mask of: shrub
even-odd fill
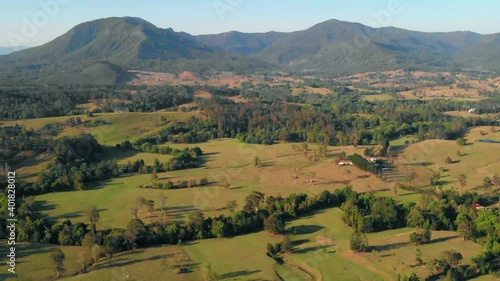
[[[358,232],[355,232],[351,235],[350,240],[350,248],[352,251],[359,252],[366,252],[368,249],[368,241],[366,235],[362,234]]]

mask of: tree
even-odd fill
[[[94,244],[90,249],[91,256],[94,263],[98,261],[102,256],[103,253],[100,245],[96,244]]]
[[[163,221],[165,217],[165,205],[167,198],[167,197],[162,195],[162,196],[160,197],[161,217]]]
[[[472,222],[468,221],[463,221],[465,222],[460,223],[457,228],[457,231],[461,236],[463,240],[470,240],[473,236],[473,229]]]
[[[316,171],[311,171],[311,173],[310,171],[308,175],[309,177],[309,181],[308,179],[310,186],[314,186],[314,180],[316,173]]]
[[[472,262],[479,268],[481,273],[484,274],[497,271],[498,267],[498,254],[491,250],[486,250],[476,256],[472,258]]]
[[[234,213],[236,208],[237,208],[238,204],[236,200],[231,200],[227,202],[226,207],[231,213]]]
[[[90,260],[91,260],[90,248],[87,248],[79,252],[78,257],[78,262],[79,262],[81,266],[81,270],[84,271],[86,268],[91,262]]]
[[[488,191],[492,193],[493,181],[491,178],[487,177],[486,176],[483,180],[483,188]]]
[[[439,185],[440,183],[441,174],[439,172],[435,172],[431,178],[430,179],[430,185],[432,186]]]
[[[443,251],[440,256],[440,258],[444,263],[444,269],[450,269],[460,264],[463,258],[462,254],[454,250],[446,250],[448,251]]]
[[[415,206],[410,211],[407,216],[407,225],[411,227],[415,227],[422,228],[425,222],[425,218],[422,211],[419,207]]]
[[[147,200],[142,196],[138,197],[136,200],[136,204],[139,208],[139,209],[143,207],[145,204],[146,206]]]
[[[211,265],[210,263],[203,265],[203,280],[206,281],[216,281],[220,280],[220,278],[217,273],[213,270]]]
[[[95,236],[96,232],[96,224],[99,220],[100,216],[96,206],[92,206],[92,207],[88,209],[85,213],[88,220],[90,222],[92,231]]]
[[[156,167],[153,167],[152,173],[151,177],[153,181],[157,181],[158,180],[157,169]]]
[[[359,252],[366,252],[368,249],[368,241],[366,235],[356,231],[354,232],[353,232],[350,238],[350,248],[352,251]]]
[[[261,165],[261,161],[259,157],[257,156],[255,156],[254,159],[254,165],[255,167],[259,167]]]
[[[415,260],[419,266],[420,266],[424,264],[422,257],[422,253],[420,249],[416,249],[416,253]]]
[[[87,232],[82,240],[81,245],[86,247],[91,248],[95,243],[96,245],[96,238],[92,232]]]
[[[139,209],[137,207],[133,206],[130,210],[131,214],[132,214],[134,219],[138,219],[138,215]]]
[[[496,187],[500,187],[500,176],[498,174],[494,174],[493,179],[492,177],[492,182]]]
[[[149,215],[151,218],[151,214],[155,211],[155,204],[154,200],[148,200],[148,209]]]
[[[215,219],[212,224],[212,235],[213,235],[218,238],[222,238],[226,236],[226,225],[224,221],[220,220],[215,221]]]
[[[197,211],[192,212],[188,215],[187,220],[187,226],[193,228],[196,232],[201,231],[203,230],[203,226],[205,221],[204,215],[201,211],[197,210]]]
[[[398,192],[399,186],[398,184],[394,184],[393,187],[393,193],[394,197],[397,197],[398,196]]]
[[[431,273],[436,274],[442,273],[445,267],[443,260],[434,258],[435,259],[433,259],[427,263],[427,265],[428,269]]]
[[[137,244],[142,245],[140,244],[144,244],[147,242],[145,238],[146,229],[143,222],[141,220],[137,219],[133,219],[128,223],[127,228],[125,234],[125,236],[132,248],[135,248]]]
[[[460,184],[462,192],[464,191],[467,184],[467,176],[464,174],[460,174],[458,180]]]
[[[413,273],[409,276],[408,281],[420,281],[420,278],[414,273]]]
[[[285,223],[283,219],[280,215],[276,214],[272,214],[272,215],[265,219],[264,220],[264,229],[272,233],[277,234],[281,234],[285,232]]]
[[[412,169],[408,171],[407,176],[407,177],[409,181],[410,186],[412,185],[412,181],[416,178],[417,174],[415,170],[413,169]]]
[[[281,250],[283,253],[287,253],[292,251],[292,245],[291,241],[289,237],[285,235],[282,240],[281,243]]]
[[[463,138],[458,138],[457,141],[456,141],[459,146],[465,146],[466,144],[466,140]]]
[[[248,213],[253,213],[253,212],[257,213],[259,209],[260,204],[264,202],[264,194],[260,192],[256,191],[252,191],[245,199],[245,204],[243,208],[244,211]]]
[[[66,257],[63,251],[59,248],[58,248],[54,250],[50,256],[50,258],[53,263],[55,269],[57,273],[56,279],[60,277],[61,274],[65,272],[64,261]]]
[[[453,160],[449,157],[448,156],[445,160],[445,164],[452,164],[453,162]]]
[[[122,231],[116,230],[112,230],[109,234],[105,236],[103,244],[103,251],[108,258],[108,261],[111,262],[111,260],[114,254],[123,250],[124,245],[125,241],[125,238]]]
[[[432,233],[429,228],[423,228],[425,229],[420,229],[417,231],[410,234],[410,242],[416,245],[418,245],[430,242]]]

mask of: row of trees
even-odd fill
[[[151,141],[160,142],[163,140],[160,138],[140,138],[132,143],[128,140],[116,145],[116,148],[127,150],[133,150],[152,153],[155,154],[161,154],[172,155],[175,157],[182,153],[182,150],[170,147],[171,146],[165,146],[161,147],[157,145],[152,144]],[[198,147],[194,147],[192,148],[186,148],[190,153],[194,153],[193,157],[198,157],[203,155],[203,151]]]
[[[140,185],[137,187],[141,188],[162,189],[173,189],[190,188],[200,186],[205,186],[209,184],[208,178],[204,177],[198,180],[193,179],[188,181],[189,180],[185,180],[174,182],[170,181],[162,182],[157,182],[154,173],[152,176],[154,181],[152,184],[148,185]]]

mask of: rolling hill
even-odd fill
[[[432,67],[449,68],[463,68],[499,71],[500,34],[484,35],[468,32],[431,33],[411,31],[394,27],[374,28],[357,23],[346,22],[337,20],[330,20],[316,25],[306,30],[287,33],[280,33],[272,32],[259,34],[231,32],[222,34],[197,36],[197,39],[202,43],[229,51],[270,62],[294,71],[340,74],[367,71],[393,69],[404,67],[427,68]]]
[[[181,72],[187,70],[198,72],[209,72],[213,70],[248,71],[268,67],[268,64],[252,58],[247,58],[226,53],[211,47],[206,46],[195,40],[188,34],[175,32],[171,29],[161,29],[144,20],[137,18],[125,17],[102,19],[84,23],[76,26],[65,34],[44,45],[0,57],[0,69],[3,75],[9,75],[13,78],[19,77],[21,69],[22,77],[36,79],[45,82],[56,82],[95,83],[92,76],[100,76],[100,82],[107,84],[112,84],[128,78],[122,72],[132,69],[140,69],[156,71]]]
[[[219,34],[194,36],[183,32],[159,28],[141,18],[124,17],[100,19],[77,25],[65,34],[46,44],[0,57],[0,81],[35,81],[47,83],[112,84],[128,81],[133,76],[127,71],[133,69],[179,73],[186,71],[203,74],[219,71],[228,71],[252,73],[257,70],[281,69],[301,74],[306,73],[332,75],[403,68],[430,69],[473,69],[481,71],[500,71],[500,34],[483,35],[471,32],[430,33],[411,31],[394,27],[374,28],[360,24],[336,20],[325,21],[305,30],[293,32],[243,33],[235,31]]]

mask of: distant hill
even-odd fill
[[[138,69],[179,73],[187,70],[200,73],[216,70],[237,71],[253,71],[260,68],[266,68],[270,65],[254,59],[226,53],[215,48],[207,46],[195,40],[189,34],[176,32],[171,29],[161,29],[144,20],[137,18],[126,17],[104,19],[83,23],[74,27],[65,34],[44,45],[0,57],[0,71],[15,78],[19,76],[19,69],[23,70],[22,77],[40,80],[44,82],[53,82],[59,80],[78,83],[94,83],[92,72],[108,76],[100,77],[100,81],[120,81],[119,77],[127,79],[121,72],[131,69]],[[63,79],[63,77],[77,77],[78,79]]]
[[[337,20],[329,20],[302,31],[286,33],[243,33],[233,32],[214,35],[204,35],[196,37],[205,44],[273,63],[291,70],[303,72],[312,72],[333,74],[392,69],[404,67],[429,68],[433,67],[448,68],[465,68],[496,71],[500,70],[500,34],[482,35],[471,32],[430,33],[405,30],[393,27],[373,28],[357,23],[346,22]]]
[[[23,50],[28,48],[30,47],[22,46],[16,46],[10,47],[0,46],[0,55],[6,55],[14,52]]]
[[[275,32],[261,33],[245,33],[234,31],[225,33],[212,35],[200,35],[195,38],[206,45],[217,47],[227,52],[243,55],[253,55],[261,52],[277,40],[286,36],[286,33]]]
[[[257,70],[279,69],[300,73],[332,75],[403,68],[473,69],[500,72],[500,34],[483,35],[471,32],[430,33],[411,31],[393,27],[373,28],[357,23],[331,20],[315,25],[308,29],[294,32],[243,33],[235,31],[219,34],[195,36],[170,29],[161,29],[140,18],[124,17],[102,19],[79,24],[65,34],[46,44],[0,57],[0,81],[34,81],[44,83],[113,84],[127,81],[132,77],[127,71],[133,69],[170,72],[178,74],[187,71],[197,75],[211,73],[215,71],[228,71],[252,73]]]

